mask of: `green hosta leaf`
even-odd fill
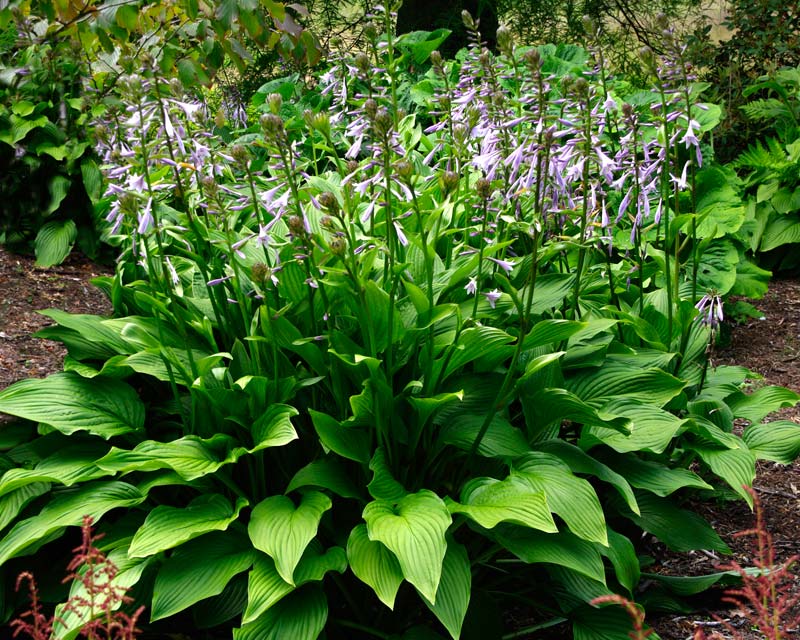
[[[74,221],[70,219],[54,221],[48,222],[41,227],[34,242],[37,266],[48,267],[59,264],[68,256],[77,237],[77,228]]]
[[[573,475],[569,467],[555,456],[540,452],[532,452],[515,461],[512,475],[528,482],[533,489],[544,493],[551,510],[563,519],[573,533],[587,540],[607,545],[606,526],[603,511],[594,489],[589,482]]]
[[[95,461],[108,450],[108,445],[101,442],[84,442],[79,444],[71,445],[61,448],[43,460],[37,463],[33,469],[19,468],[12,468],[5,472],[0,479],[0,496],[28,484],[42,482],[54,482],[67,486],[108,475],[108,473],[95,466]]]
[[[17,523],[0,542],[0,565],[4,564],[8,559],[20,555],[43,539],[67,526],[81,526],[84,516],[90,516],[95,523],[107,512],[115,508],[128,508],[142,503],[147,496],[137,488],[124,482],[96,482],[82,485],[77,489],[65,491],[59,494],[36,515]]]
[[[196,436],[186,436],[172,442],[144,441],[131,450],[114,448],[104,457],[98,460],[96,464],[106,471],[127,473],[134,471],[149,471],[161,469],[172,469],[185,480],[190,481],[215,472],[224,465],[237,460],[236,450],[231,450],[232,438],[225,434],[216,434],[206,441]]]
[[[463,489],[460,504],[448,498],[444,499],[451,513],[463,513],[486,529],[491,529],[501,522],[507,522],[548,532],[558,532],[549,509],[544,492],[535,490],[526,480],[512,476],[502,481],[491,478],[479,478],[469,481]]]
[[[243,615],[242,622],[246,624],[255,620],[279,601],[298,587],[309,582],[320,582],[329,571],[344,572],[347,566],[347,558],[343,549],[335,546],[323,553],[319,545],[312,542],[307,548],[295,571],[296,586],[288,583],[283,580],[277,570],[274,561],[268,556],[258,553],[248,579],[248,590],[247,607]]]
[[[18,382],[0,392],[0,412],[47,424],[68,435],[83,430],[106,439],[140,429],[144,426],[145,413],[144,406],[132,387],[121,381],[101,378],[86,380],[75,373],[59,373],[44,379],[29,379]]]
[[[631,421],[624,417],[601,412],[565,389],[555,388],[547,388],[535,391],[530,395],[523,395],[521,400],[525,409],[526,417],[529,429],[534,426],[538,433],[546,433],[546,427],[555,424],[560,427],[562,421],[567,420],[584,425],[594,425],[626,433],[630,431]]]
[[[622,513],[644,530],[652,534],[674,551],[688,551],[703,549],[727,553],[731,551],[710,525],[702,518],[693,512],[678,508],[668,498],[661,498],[645,492],[637,492],[637,501],[640,507],[641,515]]]
[[[779,215],[781,216],[771,217],[762,235],[759,250],[762,252],[770,251],[785,244],[793,244],[800,243],[800,222],[796,216]]]
[[[538,444],[537,449],[556,456],[568,465],[573,473],[592,475],[615,487],[620,495],[626,502],[629,508],[634,512],[638,512],[638,507],[633,490],[624,474],[620,474],[588,454],[578,447],[561,440],[549,440]]]
[[[485,457],[514,457],[525,454],[530,449],[521,431],[512,426],[504,417],[494,414],[476,452]],[[452,445],[466,451],[470,451],[479,433],[485,418],[482,413],[459,413],[452,417],[446,426],[442,429],[440,437],[444,443]]]
[[[730,291],[736,282],[737,266],[739,259],[739,251],[731,241],[726,239],[714,240],[710,245],[704,249],[699,257],[697,268],[698,278],[698,286],[701,291],[713,289],[724,295]],[[691,272],[694,268],[691,260],[686,269]]]
[[[545,563],[563,566],[574,570],[605,585],[605,570],[602,558],[597,546],[568,532],[562,532],[550,534],[511,525],[501,525],[493,531],[492,536],[509,551],[525,563]]]
[[[672,592],[685,597],[696,595],[705,591],[716,584],[728,585],[728,586],[741,584],[741,575],[735,571],[725,571],[716,573],[696,576],[669,576],[660,574],[644,573],[642,577],[663,585]]]
[[[783,464],[791,464],[800,454],[800,425],[787,420],[779,420],[774,422],[754,424],[750,426],[744,431],[743,440],[750,450],[757,458],[771,460]]]
[[[450,357],[445,356],[439,366],[435,366],[433,379],[439,379],[439,372],[444,365],[446,368],[440,379],[443,380],[454,373],[462,370],[465,365],[478,359],[489,358],[494,363],[504,360],[510,353],[512,347],[506,345],[513,341],[514,337],[499,329],[487,326],[466,328],[460,335],[459,339]],[[491,365],[488,369],[495,368]]]
[[[744,447],[737,449],[722,449],[699,447],[692,447],[715,474],[724,479],[731,487],[737,493],[752,507],[753,502],[752,496],[743,488],[752,486],[755,475],[755,469],[756,455]]]
[[[451,523],[451,517],[444,502],[434,492],[423,490],[418,493],[407,495],[395,503],[387,500],[376,500],[366,506],[363,514],[370,540],[381,542],[397,557],[404,577],[430,602],[435,604],[436,594],[441,575],[443,559],[446,551],[445,533]]]
[[[603,412],[627,418],[631,423],[630,433],[626,435],[611,429],[600,427],[589,427],[582,436],[581,445],[589,445],[594,441],[598,440],[615,450],[622,453],[637,451],[648,451],[661,454],[687,422],[657,407],[626,399],[619,399],[607,403],[603,408]]]
[[[698,221],[696,232],[699,238],[713,237],[720,238],[726,235],[735,233],[745,220],[746,209],[737,189],[738,178],[731,167],[722,167],[717,165],[707,167],[698,172],[696,182],[696,210]]]
[[[573,621],[573,640],[630,640],[630,616],[619,606],[608,606],[598,609],[587,605],[570,613]]]
[[[800,399],[800,394],[782,387],[768,386],[757,390],[748,395],[740,392],[727,398],[727,402],[736,417],[748,420],[752,423],[759,422],[770,413],[782,408],[795,406]],[[0,393],[0,410],[2,410],[2,397]]]
[[[117,548],[108,553],[107,558],[117,567],[117,572],[110,583],[111,588],[124,589],[129,589],[137,584],[152,562],[153,558],[141,559],[128,557],[126,548]],[[67,609],[63,603],[56,607],[55,615],[60,622],[54,626],[52,640],[72,640],[82,635],[81,630],[89,620],[89,609],[81,607]],[[70,589],[70,598],[87,600],[89,595],[84,584],[79,581],[72,581]],[[116,604],[114,610],[118,609],[120,605]]]
[[[248,451],[252,453],[266,448],[283,446],[299,438],[292,424],[290,419],[299,414],[298,410],[291,406],[282,404],[271,404],[263,414],[259,416],[251,428],[252,435],[255,446]]]
[[[679,468],[671,468],[654,461],[647,461],[630,454],[614,454],[608,453],[602,457],[610,466],[620,472],[633,487],[644,489],[661,497],[665,497],[682,488],[713,489],[713,487],[707,483],[695,473],[687,469]]]
[[[403,579],[403,574],[396,556],[380,542],[370,540],[367,531],[367,526],[362,524],[357,526],[351,531],[347,544],[347,556],[351,570],[362,581],[371,587],[380,600],[389,608],[393,609],[397,592]]]
[[[370,434],[365,430],[359,427],[341,425],[338,421],[326,414],[309,409],[316,432],[326,448],[343,457],[366,465],[371,458],[370,443]]]
[[[651,369],[637,370],[624,363],[611,361],[606,363],[600,370],[589,370],[581,372],[565,381],[567,389],[585,401],[619,397],[627,397],[657,407],[665,405],[682,391],[686,383],[659,369]]]
[[[328,614],[327,599],[320,588],[312,586],[308,586],[287,596],[257,619],[233,631],[233,640],[316,640],[325,626]]]
[[[632,594],[640,579],[640,565],[636,550],[629,538],[608,528],[607,532],[609,543],[608,547],[598,546],[598,550],[610,560],[614,568],[617,581]]]
[[[230,532],[212,532],[183,544],[164,562],[155,580],[150,618],[154,621],[170,616],[183,610],[199,601],[219,594],[234,576],[250,568],[254,560],[255,553],[245,539]]]
[[[308,464],[297,472],[289,483],[286,489],[287,494],[297,489],[309,486],[323,488],[345,498],[363,498],[363,490],[359,488],[336,457],[327,457]]]
[[[760,299],[767,293],[769,281],[772,276],[772,272],[759,267],[753,262],[741,255],[739,261],[736,267],[736,281],[729,294],[745,297],[751,299]]]
[[[232,508],[228,499],[218,494],[198,496],[185,507],[159,506],[151,511],[133,538],[129,552],[130,557],[145,557],[178,546],[187,541],[212,531],[224,530],[237,518],[240,511],[247,503],[241,497]]]
[[[423,596],[423,601],[448,631],[454,640],[458,640],[469,604],[471,591],[471,564],[465,547],[451,539],[447,544],[447,550],[444,558],[440,583],[437,591],[435,604],[430,602]]]
[[[16,518],[26,505],[36,498],[48,492],[51,484],[42,482],[35,482],[37,483],[27,484],[0,497],[0,532]]]
[[[38,312],[54,320],[58,326],[48,327],[35,334],[36,337],[42,337],[63,342],[73,357],[79,360],[106,360],[116,355],[133,353],[134,349],[120,334],[116,328],[106,325],[102,316],[86,314],[72,314],[56,309],[48,309]]]
[[[587,323],[560,319],[549,319],[538,322],[533,328],[525,337],[523,341],[523,349],[532,349],[532,348],[560,342],[566,340],[583,329],[587,328]]]
[[[329,497],[319,492],[313,491],[307,493],[302,497],[300,505],[296,507],[292,500],[286,496],[272,496],[259,503],[253,510],[248,528],[249,536],[255,547],[272,557],[279,573],[285,582],[294,585],[294,572],[307,546],[316,535],[321,516],[333,506]]]
[[[383,449],[379,448],[375,453],[370,463],[369,467],[373,472],[373,478],[368,487],[371,496],[375,499],[381,499],[393,501],[398,501],[408,493],[401,484],[394,479],[386,462],[385,455]]]

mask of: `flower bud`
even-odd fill
[[[270,269],[264,262],[256,262],[251,268],[251,278],[256,285],[262,286],[266,283],[270,275]]]
[[[248,152],[244,145],[240,144],[234,144],[230,151],[231,156],[238,165],[244,168],[248,165],[250,157]]]
[[[368,77],[371,72],[371,63],[369,57],[365,53],[361,52],[356,55],[354,62],[356,67],[360,73],[364,76]]]
[[[374,120],[377,112],[378,106],[376,101],[372,98],[368,98],[364,103],[363,107],[366,115],[369,120]]]
[[[277,115],[280,111],[283,104],[283,99],[281,95],[277,93],[270,93],[267,98],[267,103],[269,107],[271,113]]]
[[[287,221],[287,225],[292,233],[297,236],[305,234],[305,228],[304,223],[301,217],[296,215],[291,215]]]
[[[464,26],[469,30],[476,30],[476,25],[474,20],[470,13],[466,10],[462,10],[461,16]]]
[[[370,42],[374,42],[377,38],[378,34],[378,30],[377,26],[374,22],[370,21],[364,27],[363,31],[364,35]]]
[[[413,165],[409,162],[405,160],[401,160],[395,163],[395,170],[397,174],[403,181],[408,182],[413,175],[414,169]]]
[[[510,29],[506,25],[502,25],[497,29],[496,38],[498,49],[505,55],[509,57],[513,57],[514,47],[513,37]]]
[[[224,127],[226,123],[226,119],[224,111],[221,107],[217,111],[214,118],[214,123],[216,127],[220,129]]]
[[[582,18],[582,24],[585,34],[591,38],[594,38],[597,34],[597,26],[594,20],[591,16],[585,15]]]
[[[430,55],[430,58],[432,65],[437,71],[441,72],[443,69],[443,62],[444,64],[443,58],[441,54],[438,50],[433,50]]]
[[[441,175],[440,180],[440,184],[442,188],[445,193],[449,193],[455,190],[459,182],[459,177],[457,173],[451,170],[447,170]]]
[[[350,161],[349,159],[346,166],[348,175],[351,174],[355,173],[359,168],[359,162],[351,159]]]
[[[375,114],[374,125],[379,135],[384,136],[388,135],[392,128],[394,123],[394,119],[389,111],[386,107],[380,107]]]
[[[335,215],[338,211],[339,207],[338,201],[333,193],[329,191],[326,191],[321,193],[317,196],[317,200],[322,208],[329,211]]]
[[[526,65],[531,72],[538,72],[541,64],[541,55],[538,49],[533,48],[527,50],[523,55],[523,60]]]
[[[284,125],[282,120],[279,116],[270,113],[262,115],[260,119],[260,125],[266,137],[274,139],[280,136],[284,131]]]
[[[344,239],[340,237],[336,236],[331,238],[329,242],[329,248],[331,252],[335,255],[340,256],[344,254],[346,247],[346,243]]]
[[[485,202],[490,198],[492,191],[491,182],[487,179],[482,177],[477,180],[475,184],[475,189],[478,196],[481,200]]]
[[[218,190],[218,185],[214,177],[210,176],[204,176],[201,181],[202,186],[210,197],[213,198],[217,196]]]

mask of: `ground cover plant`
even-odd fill
[[[683,506],[690,495],[735,493],[749,502],[756,458],[792,462],[800,446],[797,424],[762,421],[774,409],[798,402],[795,393],[771,386],[746,395],[742,367],[709,368],[705,352],[718,327],[726,294],[758,295],[767,279],[732,238],[745,221],[745,207],[727,171],[708,162],[704,137],[719,121],[720,109],[704,102],[677,41],[663,56],[642,52],[654,86],[641,91],[609,76],[597,47],[516,47],[506,31],[498,34],[499,55],[483,50],[475,24],[465,16],[474,44],[454,62],[435,53],[444,33],[392,37],[390,13],[377,12],[367,52],[335,62],[312,91],[300,91],[296,79],[269,83],[252,101],[261,118],[238,134],[164,76],[157,61],[123,77],[96,133],[108,190],[96,203],[121,254],[115,277],[97,279],[115,307],[113,318],[46,311],[57,325],[40,333],[68,346],[65,372],[0,391],[0,411],[28,420],[3,429],[0,560],[8,580],[35,559],[52,562],[68,547],[69,534],[89,515],[105,535],[104,548],[120,569],[114,579],[148,608],[137,624],[149,630],[183,628],[244,638],[389,637],[503,637],[503,610],[511,603],[571,621],[579,638],[627,637],[624,612],[590,607],[591,599],[616,593],[650,603],[730,579],[730,571],[688,580],[645,574],[656,588],[641,593],[642,563],[634,543],[645,530],[675,550],[727,548],[710,526]],[[75,637],[80,622],[65,616],[57,637]],[[733,433],[734,419],[748,422],[742,438]]]

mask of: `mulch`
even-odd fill
[[[92,277],[114,273],[110,266],[96,264],[75,253],[62,265],[47,269],[37,268],[32,258],[11,253],[0,246],[0,389],[27,377],[42,377],[61,370],[65,351],[60,344],[34,338],[30,335],[51,322],[36,310],[56,308],[75,313],[110,314],[111,308],[104,295],[89,282]],[[763,314],[763,319],[752,319],[732,327],[729,344],[713,353],[712,364],[738,364],[763,377],[763,382],[800,390],[800,279],[774,279],[766,296],[754,304]],[[788,466],[760,462],[755,487],[763,509],[767,528],[773,534],[778,562],[800,553],[800,462]],[[746,612],[718,604],[711,609],[688,615],[668,614],[648,620],[663,640],[689,640],[699,626],[709,634],[717,632],[724,638],[732,637],[713,615],[729,622],[737,631],[737,637],[752,640],[763,637],[751,629]],[[733,550],[733,558],[745,566],[752,558],[748,541],[733,534],[752,526],[753,517],[746,505],[740,502],[701,503],[696,508],[716,529]],[[679,554],[660,549],[655,569],[673,575],[698,575],[717,571],[720,564],[732,559],[699,552]],[[800,407],[782,410],[770,418],[791,420],[800,424]],[[564,636],[564,629],[536,634],[537,638]],[[800,586],[794,584],[794,593],[800,593]]]

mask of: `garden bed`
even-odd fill
[[[35,312],[40,309],[57,308],[76,313],[110,314],[110,305],[102,293],[89,283],[92,277],[111,273],[110,267],[93,263],[75,253],[62,265],[48,269],[37,268],[32,257],[15,254],[0,247],[0,389],[26,377],[42,377],[61,370],[65,350],[61,344],[31,336],[51,321]],[[742,365],[764,377],[762,384],[774,384],[800,391],[800,279],[776,279],[771,282],[769,293],[755,304],[764,314],[764,320],[752,319],[731,328],[730,341],[712,356],[712,364]],[[796,534],[800,525],[800,465],[797,461],[790,467],[762,461],[758,465],[758,475],[754,486],[762,504],[767,525],[774,537],[778,561],[800,553],[800,540]],[[717,504],[701,503],[694,507],[711,523],[734,551],[733,558],[745,566],[750,562],[747,542],[732,535],[751,525],[752,516],[743,502],[726,502]],[[697,575],[715,572],[717,564],[727,560],[710,553],[695,552],[682,554],[668,553],[657,543],[651,550],[657,559],[656,571],[676,575]],[[709,634],[719,628],[711,616],[707,614],[663,615],[649,621],[663,639],[676,640],[690,637],[696,627],[703,626]],[[749,621],[742,611],[718,608],[715,613],[740,630],[744,638],[759,638],[759,634],[749,629]],[[800,406],[781,410],[774,416],[800,423]],[[569,630],[554,628],[549,633],[563,637]]]

